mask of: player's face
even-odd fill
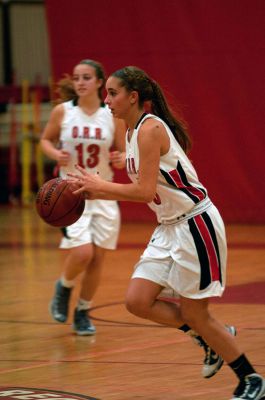
[[[107,95],[105,99],[105,102],[109,107],[114,117],[122,119],[126,119],[129,111],[131,109],[130,104],[130,100],[131,94],[127,92],[125,88],[120,85],[120,80],[117,78],[112,76],[107,79],[106,85]]]
[[[79,64],[74,68],[73,75],[73,83],[76,94],[80,97],[88,96],[97,92],[99,88],[102,84],[102,80],[100,80],[97,78],[95,69],[92,66],[84,64]]]

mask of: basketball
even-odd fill
[[[64,180],[61,178],[54,178],[44,183],[37,193],[36,200],[36,208],[39,215],[46,223],[56,227],[65,227],[71,225],[79,219],[83,212],[85,205],[85,201],[82,194],[78,195],[73,194],[73,191],[79,187],[75,183]]]

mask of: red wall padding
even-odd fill
[[[265,59],[264,45],[265,41],[265,0],[132,0],[127,2],[119,0],[46,0],[47,18],[50,37],[51,60],[55,79],[60,78],[64,72],[72,72],[72,67],[83,58],[92,58],[104,63],[107,74],[126,65],[136,65],[146,70],[154,79],[158,80],[171,102],[180,106],[189,125],[194,144],[191,156],[200,178],[209,190],[210,196],[219,208],[226,222],[265,223],[264,151]],[[154,219],[151,213],[145,205],[123,204],[124,217],[130,220],[130,215],[135,215],[141,220]]]

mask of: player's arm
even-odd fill
[[[115,168],[121,169],[125,167],[126,158],[125,149],[125,139],[126,129],[127,129],[124,121],[120,119],[114,118],[115,129],[114,138],[114,150],[110,152],[110,161]]]
[[[59,141],[61,126],[64,114],[64,109],[62,104],[58,104],[60,105],[55,106],[50,115],[50,117],[45,127],[40,140],[40,145],[43,152],[50,158],[56,161],[61,165],[66,165],[69,160],[69,154],[63,150],[56,148],[56,145]]]
[[[138,136],[138,141],[140,157],[139,178],[136,183],[122,184],[115,183],[104,181],[97,175],[89,175],[84,169],[77,167],[82,176],[72,175],[81,188],[75,193],[84,192],[89,194],[91,193],[92,198],[99,198],[113,200],[122,200],[142,202],[150,202],[154,199],[156,192],[156,186],[159,169],[159,165],[160,155],[166,152],[166,147],[168,144],[165,131],[163,125],[154,121],[148,121],[142,126]]]

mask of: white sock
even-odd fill
[[[80,298],[77,305],[77,309],[80,310],[88,310],[90,309],[92,305],[92,301],[88,301]]]
[[[67,288],[71,288],[73,287],[75,283],[74,280],[67,280],[63,275],[61,278],[61,282],[63,286]]]

